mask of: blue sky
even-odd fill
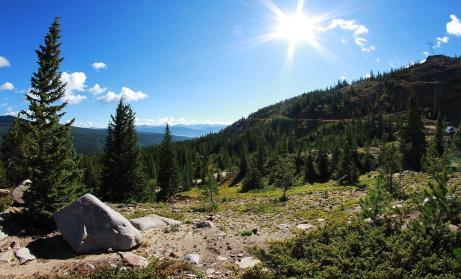
[[[63,78],[69,85],[66,99],[72,103],[67,108],[67,118],[75,117],[78,125],[105,127],[118,99],[123,92],[135,109],[139,124],[182,123],[230,123],[262,107],[311,90],[328,86],[341,78],[358,79],[371,71],[383,71],[423,59],[430,52],[450,55],[461,54],[461,0],[382,0],[378,1],[306,0],[302,10],[308,26],[294,26],[304,36],[298,40],[291,64],[287,58],[288,47],[294,40],[291,30],[281,29],[280,14],[289,17],[297,12],[298,0],[271,1],[267,0],[142,0],[54,1],[0,0],[0,114],[11,114],[27,107],[24,95],[30,85],[30,76],[36,69],[35,50],[42,41],[54,16],[60,16],[62,25],[62,53],[65,59],[62,65]]]

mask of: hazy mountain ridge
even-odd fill
[[[107,130],[105,129],[84,128],[78,127],[72,127],[71,130],[74,145],[78,153],[93,153],[102,152],[104,147]],[[159,133],[144,131],[138,131],[138,142],[139,146],[144,147],[159,144],[163,138],[163,132],[157,132]],[[15,118],[14,116],[0,116],[0,141],[7,134]],[[180,141],[189,139],[189,137],[179,136],[174,135],[173,138],[174,141]]]
[[[175,125],[171,125],[170,127],[173,134],[177,136],[194,137],[198,137],[206,135],[212,133],[216,133],[227,127],[229,125],[217,124],[192,124],[188,125],[184,124],[179,124]],[[163,125],[137,125],[137,130],[141,132],[163,133],[165,126]]]

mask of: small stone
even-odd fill
[[[260,261],[251,257],[247,257],[243,258],[239,261],[234,262],[242,269],[245,269],[253,267],[257,264],[261,262]]]
[[[141,256],[135,254],[131,252],[118,252],[118,254],[122,257],[125,262],[134,267],[136,267],[145,268],[149,263],[147,259]]]
[[[256,229],[253,229],[251,230],[253,234],[255,234],[256,235],[258,231],[258,229],[254,228]]]
[[[0,241],[8,237],[8,235],[0,230]],[[0,228],[1,230],[1,226]]]
[[[89,263],[85,262],[87,263],[84,263],[83,268],[88,271],[94,271],[96,268],[93,264]]]
[[[13,259],[14,253],[14,252],[10,250],[5,252],[4,252],[0,254],[0,262],[4,262],[9,263]]]
[[[10,249],[11,248],[14,250],[16,250],[20,248],[20,244],[15,241],[12,241],[10,245]]]
[[[199,254],[191,253],[193,254],[189,254],[185,256],[185,259],[189,262],[193,264],[199,264],[200,260],[200,256]]]
[[[288,230],[290,226],[288,225],[290,224],[279,224],[277,227],[281,230]]]
[[[205,272],[206,274],[207,275],[211,275],[215,273],[215,269],[209,268],[208,269],[207,268]]]
[[[223,256],[219,256],[216,258],[220,261],[226,261],[227,259],[228,258]]]
[[[17,258],[18,259],[20,264],[23,264],[29,261],[36,259],[36,257],[29,252],[31,251],[27,248],[20,248],[14,252]]]
[[[213,228],[214,226],[214,224],[212,222],[208,221],[202,221],[204,222],[200,222],[195,225],[196,228]]]
[[[314,226],[310,224],[299,224],[298,223],[297,228],[303,230],[307,230],[313,228]]]

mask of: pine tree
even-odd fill
[[[63,110],[68,103],[59,103],[64,96],[66,84],[61,81],[61,74],[59,68],[62,61],[60,47],[60,20],[56,17],[45,38],[45,43],[36,51],[39,67],[37,72],[33,74],[30,92],[26,96],[29,106],[29,111],[21,111],[29,121],[25,125],[28,137],[27,163],[29,177],[32,182],[30,189],[24,193],[26,211],[34,220],[48,222],[55,211],[61,207],[71,202],[77,197],[80,186],[81,172],[78,167],[78,160],[71,140],[70,127],[74,120],[63,125],[59,123],[64,114]]]
[[[21,119],[17,118],[14,121],[12,126],[8,133],[4,138],[2,142],[0,156],[5,169],[5,174],[8,185],[13,186],[17,185],[29,177],[27,171],[26,159],[27,157],[27,146],[26,140],[28,136]]]
[[[316,181],[317,177],[317,175],[314,166],[312,153],[310,147],[309,148],[308,154],[305,160],[305,168],[304,181],[310,184],[312,184]]]
[[[160,190],[158,194],[158,199],[163,201],[168,199],[174,194],[180,191],[178,176],[178,171],[176,155],[172,141],[172,136],[170,128],[167,123],[165,130],[163,140],[160,147],[158,177],[157,185]]]
[[[259,173],[262,174],[263,174],[265,169],[264,169],[266,158],[266,153],[264,147],[264,146],[261,141],[258,142],[257,153],[257,158],[256,167]]]
[[[436,132],[434,137],[434,141],[435,143],[438,156],[441,156],[444,152],[444,134],[445,130],[444,125],[441,114],[439,112],[437,119],[436,128]]]
[[[330,177],[329,167],[328,156],[326,149],[321,145],[318,150],[316,161],[318,178],[320,182],[327,182]]]
[[[245,178],[248,172],[248,168],[247,153],[245,149],[241,152],[240,158],[239,169],[239,171],[238,178],[241,179]]]
[[[412,92],[409,98],[407,108],[406,125],[402,128],[401,135],[400,144],[401,152],[403,157],[402,164],[405,169],[418,171],[421,169],[422,159],[425,153],[426,149],[425,137],[424,130],[424,125],[421,118],[421,112],[418,106],[415,94],[416,93]]]
[[[211,212],[216,211],[219,199],[218,200],[219,190],[219,185],[217,181],[212,173],[211,173],[206,177],[206,181],[205,184],[202,189],[202,194],[204,201],[204,202],[208,204],[208,210]]]
[[[349,131],[344,142],[342,150],[342,154],[339,166],[338,173],[340,177],[342,183],[350,184],[352,185],[356,183],[358,179],[357,160],[357,155],[356,146],[353,141],[352,136]]]
[[[456,151],[461,151],[461,120],[460,123],[455,135],[454,134],[453,141],[453,145]]]
[[[137,144],[137,138],[135,126],[135,114],[130,105],[126,103],[122,97],[119,102],[116,109],[115,115],[111,115],[111,120],[108,125],[107,135],[104,152],[101,193],[105,200],[117,202],[122,202],[130,200],[143,200],[143,194],[145,185],[145,181],[141,166],[140,153]]]
[[[393,174],[401,170],[401,155],[395,145],[391,143],[392,144],[384,144],[381,148],[380,153],[378,159],[380,175],[383,177],[386,190],[394,196],[398,196],[401,192],[399,186],[393,179]]]
[[[243,181],[242,192],[247,192],[251,190],[259,189],[263,188],[262,182],[261,179],[261,175],[254,163],[249,169],[247,174]]]
[[[370,218],[373,223],[377,224],[381,218],[389,212],[390,208],[390,202],[392,198],[390,194],[385,187],[385,178],[380,175],[376,179],[375,184],[371,185],[366,197],[360,201],[361,213],[364,218]]]
[[[293,161],[289,156],[285,155],[285,156],[278,158],[273,170],[272,175],[272,181],[274,181],[275,186],[282,188],[283,194],[280,200],[283,201],[287,201],[288,199],[286,194],[287,190],[293,186],[293,182],[295,173],[295,165]]]

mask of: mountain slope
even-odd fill
[[[71,127],[72,136],[74,145],[78,153],[95,153],[102,152],[104,147],[106,135],[106,129],[95,129],[75,127]],[[163,137],[162,133],[145,132],[139,131],[138,134],[138,142],[139,146],[144,147],[158,144],[162,141]],[[15,117],[11,116],[0,116],[0,141],[6,135],[11,127]],[[189,139],[188,137],[178,136],[173,136],[173,141],[180,141],[184,140]]]
[[[199,124],[183,125],[179,124],[177,125],[173,125],[170,127],[173,134],[178,136],[193,137],[197,137],[204,136],[211,133],[216,133],[227,127],[227,125],[213,124]],[[137,130],[143,132],[163,133],[165,126],[159,126],[141,125],[137,126]]]

